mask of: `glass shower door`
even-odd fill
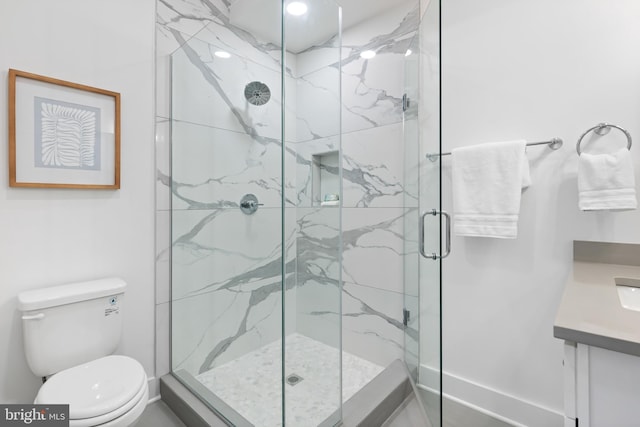
[[[406,315],[405,340],[405,359],[410,370],[419,385],[420,395],[425,406],[428,417],[433,427],[442,426],[442,391],[441,376],[442,368],[441,339],[441,270],[442,242],[447,232],[442,232],[445,219],[444,214],[437,214],[441,211],[440,112],[440,48],[439,1],[430,1],[426,10],[421,10],[419,36],[410,47],[412,53],[406,56],[405,69],[405,82],[410,99],[414,95],[417,102],[410,102],[405,118],[405,149],[409,156],[406,162],[407,181],[416,185],[409,194],[419,194],[419,203],[414,202],[412,197],[407,198],[407,210],[412,209],[405,228],[407,246],[405,250],[407,261],[405,265],[405,307],[411,313]]]

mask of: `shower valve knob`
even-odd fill
[[[259,206],[263,206],[263,203],[258,203],[257,197],[253,194],[247,194],[242,197],[239,205],[242,212],[248,215],[251,215],[257,211]]]
[[[245,201],[241,203],[241,207],[247,209],[255,209],[257,205],[258,206],[262,206],[265,204],[261,203],[257,203],[253,201]]]

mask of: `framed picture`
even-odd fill
[[[21,71],[9,69],[9,182],[11,187],[120,189],[120,94],[105,90]]]

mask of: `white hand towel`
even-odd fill
[[[452,150],[452,173],[454,220],[454,231],[456,235],[501,238],[516,238],[522,188],[528,187],[531,183],[528,160],[526,156],[526,143],[523,139],[515,141],[499,142],[464,147]]]
[[[578,169],[579,208],[584,211],[599,210],[631,210],[637,208],[634,171],[630,151],[625,147],[613,153],[594,155],[583,153],[579,156]]]

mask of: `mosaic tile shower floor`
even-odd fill
[[[275,427],[282,426],[281,380],[281,341],[276,341],[241,357],[196,376],[199,381],[249,421],[257,427]],[[338,350],[334,348],[299,334],[293,334],[286,337],[286,362],[285,377],[294,373],[303,379],[295,385],[285,384],[286,402],[286,420],[288,426],[303,427],[316,427],[338,409],[340,375]],[[343,402],[348,399],[383,370],[384,368],[347,352],[343,352]]]

